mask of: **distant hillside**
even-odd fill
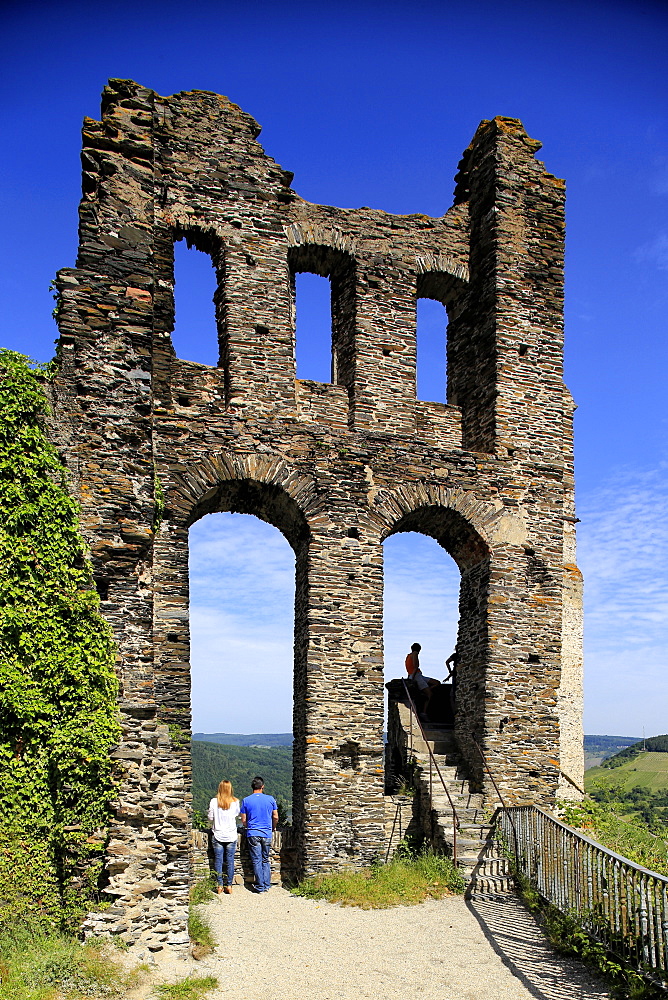
[[[192,740],[193,793],[193,809],[206,813],[210,800],[216,793],[219,782],[224,779],[232,781],[236,797],[240,799],[251,793],[250,782],[258,773],[265,781],[266,791],[289,807],[292,801],[292,747],[278,746],[268,749],[238,746],[223,746],[216,743]]]
[[[614,755],[619,751],[637,742],[638,737],[628,737],[604,735],[584,735],[584,742],[585,770],[600,765],[608,758]]]
[[[604,762],[602,766],[609,768],[615,768],[620,766],[627,761],[635,758],[640,754],[646,751],[654,753],[668,753],[668,734],[639,740],[619,752]]]
[[[641,751],[635,755],[622,758],[616,766],[610,767],[607,761],[602,766],[589,769],[585,774],[585,788],[588,792],[599,793],[594,796],[599,799],[609,797],[608,792],[614,797],[624,801],[633,788],[639,788],[648,793],[654,794],[668,790],[668,751],[649,751],[645,753]],[[618,758],[623,756],[619,753]]]
[[[639,740],[639,737],[628,737],[604,735],[584,735],[584,747],[585,751],[594,752],[612,750],[619,750],[631,745]]]
[[[266,734],[234,734],[218,733],[214,734],[194,733],[192,738],[194,741],[246,747],[257,746],[263,747],[292,746],[293,738],[292,733]]]

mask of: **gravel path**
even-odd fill
[[[513,896],[500,902],[491,898],[466,902],[460,896],[409,907],[367,911],[295,897],[279,887],[259,896],[237,885],[232,895],[217,897],[203,907],[218,942],[215,952],[198,963],[178,962],[169,972],[174,975],[216,975],[220,986],[206,995],[211,1000],[375,1000],[394,1000],[415,995],[441,1000],[601,1000],[610,994],[581,964],[556,956],[529,914]]]

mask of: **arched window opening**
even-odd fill
[[[420,668],[425,675],[443,681],[447,673],[445,661],[455,649],[458,634],[460,571],[455,562],[435,539],[412,530],[392,535],[384,541],[384,640],[386,681],[399,677],[406,677],[405,660],[412,644],[416,642],[421,643]]]
[[[215,794],[219,780],[231,779],[239,799],[250,793],[250,782],[257,772],[265,778],[267,791],[274,795],[289,820],[292,812],[292,745],[293,627],[295,591],[295,554],[284,536],[275,527],[249,514],[215,513],[203,516],[190,528],[189,549],[193,791],[193,809],[200,814]]]
[[[174,244],[174,277],[175,323],[172,335],[172,342],[177,356],[181,359],[211,366],[218,366],[220,350],[215,308],[213,304],[217,289],[217,275],[211,256],[182,240]]]
[[[297,378],[322,382],[335,382],[335,376],[333,371],[331,283],[329,278],[308,272],[298,272],[294,274],[295,290],[296,332],[296,362]]]
[[[441,302],[431,298],[421,298],[417,298],[417,398],[424,401],[446,402],[446,345],[447,315],[445,307]]]
[[[432,725],[454,727],[458,745],[469,766],[471,781],[482,781],[480,758],[472,737],[480,734],[485,725],[485,687],[489,648],[487,595],[489,586],[490,551],[486,541],[466,518],[453,508],[435,504],[417,508],[407,513],[394,525],[392,533],[384,543],[385,580],[384,611],[386,672],[390,679],[407,676],[404,664],[412,642],[421,643],[420,666],[423,674],[442,683],[418,706]],[[391,748],[386,761],[387,788],[391,788],[402,772],[397,759],[397,704],[404,695],[403,685],[396,683],[389,686],[391,708],[388,719],[388,738]],[[456,683],[453,687],[444,662],[456,651]]]

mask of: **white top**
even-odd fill
[[[217,796],[211,799],[208,812],[208,819],[212,824],[211,828],[214,836],[218,842],[227,843],[237,840],[237,833],[236,818],[239,814],[240,810],[240,805],[238,800],[234,799],[228,809],[224,809],[220,808],[217,801]]]

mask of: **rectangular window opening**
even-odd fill
[[[417,298],[417,396],[419,400],[446,403],[446,353],[447,315],[445,307],[440,301],[428,298]]]
[[[217,278],[216,271],[210,256],[194,247],[189,247],[184,240],[174,243],[174,277],[175,323],[172,335],[172,342],[177,356],[181,359],[213,367],[219,364],[219,342],[214,299],[217,288]]]
[[[329,278],[308,272],[298,272],[294,275],[296,306],[296,342],[295,346],[297,378],[325,383],[333,382],[331,285]]]

